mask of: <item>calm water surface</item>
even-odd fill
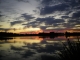
[[[38,36],[27,36],[29,37],[25,36],[23,37],[11,37],[14,39],[7,39],[3,40],[5,39],[1,40],[0,41],[0,60],[40,60],[41,55],[51,55],[49,56],[53,55],[56,56],[56,53],[60,51],[59,50],[63,49],[62,48],[62,42],[66,44],[68,43],[66,43],[67,39],[65,36],[61,36],[53,38],[45,37],[47,38],[42,38]],[[77,39],[76,35],[75,37],[71,36],[72,37],[68,37],[72,42],[73,40],[76,41]]]

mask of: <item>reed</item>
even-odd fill
[[[80,42],[78,37],[77,39],[79,40],[75,41],[69,41],[71,40],[67,39],[67,45],[63,43],[63,48],[60,52],[59,54],[58,52],[59,56],[59,60],[74,60],[72,59],[76,60],[80,60]]]

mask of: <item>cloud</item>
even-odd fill
[[[36,54],[35,54],[27,59],[28,60],[57,60],[58,59],[57,56],[58,58],[57,54],[53,54],[45,53],[38,53]]]
[[[29,3],[29,0],[17,0],[15,1],[22,2]]]
[[[68,23],[71,24],[76,24],[74,25],[79,24],[80,24],[80,21],[75,19],[76,20],[69,20]]]
[[[24,52],[25,53],[21,55],[23,56],[21,57],[26,58],[33,55],[34,54],[36,53],[30,50],[28,50]]]
[[[0,30],[7,31],[11,29],[12,28],[0,28]]]
[[[26,20],[29,20],[34,18],[36,18],[31,15],[29,15],[25,13],[20,16],[22,17]]]
[[[79,6],[80,4],[80,0],[63,0],[68,3],[69,3],[71,7]]]
[[[0,15],[0,17],[4,16],[5,15]]]
[[[57,27],[55,26],[61,25],[59,24],[66,22],[62,19],[54,19],[53,16],[48,16],[50,17],[40,18],[36,18],[36,21],[35,21],[25,24],[22,25],[26,25],[24,28],[27,26],[27,27],[31,27],[30,26],[34,27],[38,27],[39,28],[40,27],[42,29],[46,29],[48,27],[53,27],[51,26]]]
[[[45,5],[49,5],[53,3],[51,2],[54,0],[42,0],[41,3],[41,4]]]
[[[67,16],[61,16],[61,18],[62,18],[66,19],[71,17]]]
[[[79,5],[80,7],[80,1],[78,0],[60,0],[62,1],[56,0],[42,0],[41,3],[42,6],[40,6],[41,10],[40,8],[40,15],[45,15],[54,13],[56,11],[60,11],[58,12],[65,11],[69,11],[72,12],[70,11],[76,9],[76,10],[80,8]],[[68,13],[67,12],[67,14],[68,14]]]
[[[22,21],[14,21],[9,23],[11,23],[11,27],[12,26],[16,24],[20,24],[24,22]]]
[[[64,4],[57,4],[59,5],[51,6],[46,6],[43,8],[41,8],[40,13],[40,15],[52,14],[53,13],[56,11],[64,11],[68,10],[69,6],[70,5]]]
[[[11,50],[21,51],[22,50],[26,50],[24,48],[20,47],[18,47],[11,45]]]
[[[0,27],[2,26],[1,24]]]
[[[65,21],[61,19],[55,19],[52,17],[47,17],[43,18],[38,18],[35,20],[42,22],[40,23],[45,22],[46,25],[51,25],[55,23],[63,23]]]
[[[4,16],[0,10],[0,19],[1,21],[1,17],[5,16],[5,14]]]
[[[24,28],[32,26],[33,27],[37,27],[40,23],[36,21],[35,21],[25,24],[21,24],[24,25],[26,26]]]
[[[41,29],[45,30],[47,27],[48,26],[40,26]]]
[[[80,24],[80,21],[75,19],[71,19],[73,18],[69,19],[67,23],[63,23],[64,27],[72,29],[71,28],[75,27],[75,25]]]
[[[38,45],[38,43],[35,43],[27,45],[27,47],[30,49],[34,49],[31,51],[35,51],[34,50],[38,53],[44,53],[42,52],[51,53],[53,54],[55,51],[60,50],[62,49],[60,44],[58,42],[54,43],[53,42],[51,43],[47,42],[47,40],[43,40],[45,41],[41,41]]]
[[[72,18],[80,18],[80,11],[75,12],[77,13],[73,13]]]

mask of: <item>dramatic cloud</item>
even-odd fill
[[[11,29],[12,28],[0,28],[0,30],[5,31],[7,31]]]
[[[23,14],[22,14],[21,18],[22,16],[25,20],[29,20],[34,18],[36,18],[31,15],[29,15],[25,13]]]
[[[54,16],[49,17],[51,16],[43,18],[37,18],[36,21],[31,22],[26,24],[22,24],[26,26],[24,27],[28,26],[27,27],[33,26],[32,27],[36,28],[36,27],[40,28],[39,27],[42,29],[45,29],[49,27],[56,27],[63,24],[65,21],[62,19],[56,19],[52,17]]]
[[[0,17],[4,16],[5,15],[0,15]]]
[[[80,24],[80,21],[78,20],[69,20],[68,22],[71,24],[76,24],[74,25],[79,24]]]
[[[42,0],[41,3],[43,6],[41,6],[40,13],[42,15],[51,14],[55,12],[55,11],[59,11],[59,12],[63,11],[67,11],[75,9],[79,9],[80,3],[80,1],[78,0],[60,0],[62,1],[56,0],[48,0],[50,1],[46,0]]]
[[[72,18],[80,18],[80,11],[79,11],[75,13],[73,13]]]
[[[40,10],[40,14],[43,15],[54,13],[56,11],[64,11],[69,10],[66,8],[70,7],[66,4],[58,4],[60,5],[50,6],[46,6]]]
[[[69,16],[61,16],[62,20],[63,19],[71,18]]]
[[[52,1],[54,0],[42,0],[41,3],[42,4],[46,6],[47,5],[49,5],[53,3]]]
[[[15,1],[22,2],[29,3],[29,0],[17,0]]]
[[[24,21],[13,21],[15,22],[11,22],[11,26],[13,26],[13,25],[22,23]]]
[[[80,0],[63,0],[68,3],[69,3],[71,7],[79,6],[80,4]]]
[[[61,19],[55,19],[52,17],[47,17],[43,18],[38,18],[35,20],[42,22],[40,23],[45,22],[46,25],[51,25],[55,23],[63,23],[65,21]]]
[[[43,29],[50,28],[54,27],[54,29],[68,28],[69,25],[71,29],[76,27],[73,26],[79,25],[80,21],[79,22],[80,18],[80,0],[0,0],[0,23],[3,22],[7,23],[7,22],[9,23],[5,25],[10,25],[11,23],[10,29],[13,24],[15,28],[16,27],[17,29],[17,24],[18,24],[24,29],[25,27],[29,27],[31,26],[35,28],[38,28],[36,27]],[[4,28],[2,23],[1,29],[2,27]]]

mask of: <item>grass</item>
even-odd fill
[[[57,54],[59,54],[59,60],[74,60],[72,59],[76,60],[80,60],[80,44],[79,37],[77,41],[71,41],[68,39],[67,41],[68,45],[65,45],[63,42],[63,50],[59,51],[61,52]]]

